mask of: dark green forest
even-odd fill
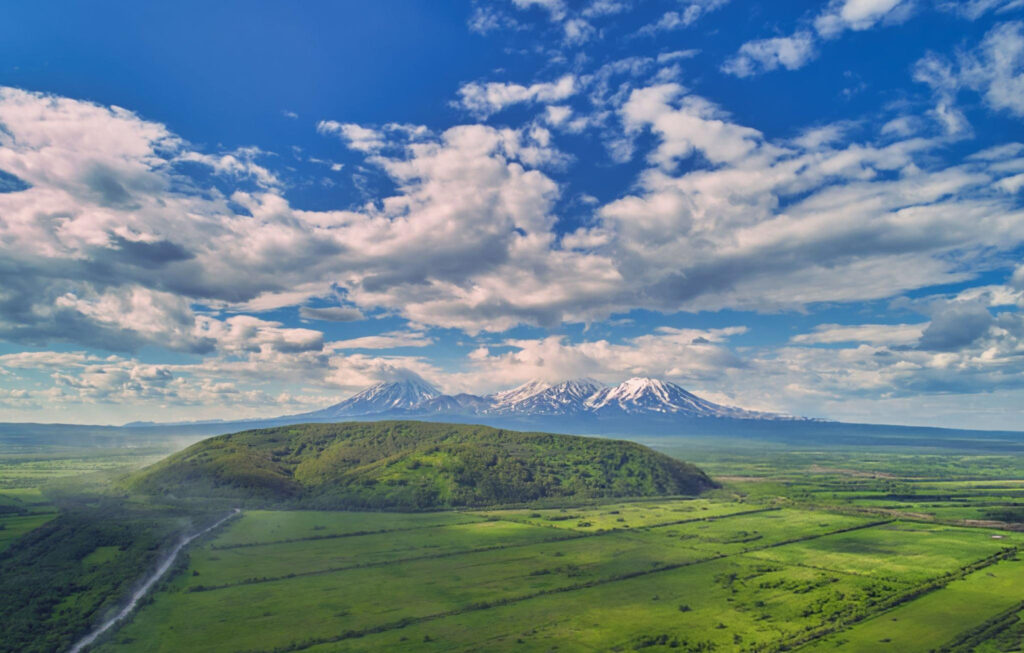
[[[144,573],[156,566],[159,560],[190,526],[210,518],[201,511],[186,512],[169,506],[135,505],[117,498],[95,498],[90,503],[63,506],[60,516],[21,538],[0,555],[0,622],[3,626],[0,648],[1,653],[38,653],[66,650],[106,614],[114,612]]]
[[[716,486],[699,468],[632,442],[539,433],[524,433],[481,426],[402,421],[331,424],[306,424],[242,432],[204,440],[127,479],[130,491],[174,497],[232,497],[251,505],[284,505],[293,507],[415,510],[512,504],[551,498],[588,498],[696,494]]]

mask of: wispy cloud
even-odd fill
[[[655,35],[660,32],[665,32],[689,27],[695,24],[701,17],[726,5],[730,0],[686,0],[680,10],[671,10],[666,12],[655,22],[644,26],[638,31],[638,35]]]
[[[958,51],[954,58],[932,52],[919,59],[914,68],[914,79],[931,87],[937,102],[933,114],[950,134],[963,134],[969,132],[970,127],[961,109],[957,108],[957,97],[962,90],[970,89],[980,94],[988,108],[998,112],[1006,112],[1017,117],[1024,117],[1024,23],[1017,20],[994,26],[974,49]]]

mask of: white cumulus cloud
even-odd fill
[[[751,41],[742,45],[738,53],[723,64],[722,71],[739,77],[746,77],[782,68],[794,70],[802,67],[816,56],[816,44],[813,35],[805,30],[786,37],[778,37]]]
[[[458,92],[460,97],[458,105],[477,116],[486,117],[512,105],[523,103],[554,103],[562,101],[574,95],[578,90],[577,80],[574,75],[567,74],[554,81],[537,83],[527,86],[511,83],[492,82],[484,83],[473,82],[463,85]]]

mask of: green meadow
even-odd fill
[[[612,503],[595,507],[586,506],[574,508],[509,510],[478,513],[504,520],[513,520],[536,525],[590,532],[612,529],[622,529],[700,520],[743,512],[751,512],[763,509],[760,505],[749,506],[736,502],[720,502],[703,499],[693,499],[686,501],[667,503],[655,500],[624,503]]]
[[[953,581],[944,587],[929,594],[839,633],[827,637],[804,649],[810,653],[832,651],[847,653],[862,651],[925,652],[954,647],[961,642],[970,646],[972,630],[979,629],[979,614],[987,614],[995,617],[1008,610],[1012,610],[1015,616],[1024,600],[1020,589],[1024,586],[1024,560],[1013,559],[1000,562],[964,578]]]
[[[872,454],[843,451],[749,451],[696,444],[687,456],[724,485],[701,496],[540,502],[503,508],[402,512],[246,509],[214,532],[194,542],[128,621],[100,638],[89,650],[110,653],[198,651],[248,653],[391,651],[789,651],[1006,653],[1020,650],[1024,635],[1024,565],[1017,552],[1024,543],[1024,517],[1017,517],[1024,485],[1024,467],[1015,456],[942,455],[927,451]],[[232,502],[131,497],[83,498],[70,489],[72,479],[87,489],[150,460],[147,456],[57,456],[51,470],[40,455],[31,460],[6,458],[0,471],[0,550],[9,549],[15,562],[34,538],[51,547],[55,578],[79,578],[79,588],[56,603],[51,620],[33,625],[33,612],[48,604],[32,598],[25,613],[12,603],[14,636],[0,651],[67,650],[74,633],[114,610],[127,589],[180,534],[229,511]],[[73,521],[83,510],[101,516],[88,523]]]
[[[304,511],[299,510],[284,512],[253,510],[246,512],[232,524],[232,528],[218,537],[218,546],[225,547],[321,537],[329,537],[353,534],[364,534],[479,521],[484,518],[472,515],[448,512],[440,513],[415,513],[401,514],[395,513]]]
[[[781,650],[824,636],[823,629],[865,621],[927,587],[982,573],[971,567],[1014,552],[1024,538],[1017,533],[893,520],[828,510],[750,505],[727,500],[630,501],[568,509],[434,513],[429,523],[407,514],[373,515],[382,532],[367,532],[360,513],[298,513],[266,511],[245,515],[190,552],[188,564],[132,620],[98,648],[102,651],[184,651],[567,650]],[[1007,606],[984,604],[959,622],[971,628]],[[289,542],[280,537],[283,524],[303,526]],[[346,531],[339,523],[351,515],[354,525]],[[307,528],[318,516],[323,530]],[[266,541],[253,540],[262,531]]]
[[[787,565],[796,565],[890,580],[894,582],[919,583],[939,575],[956,571],[967,561],[983,559],[1024,543],[1024,534],[1002,532],[994,535],[986,530],[908,522],[895,522],[857,531],[842,533],[772,549],[750,553],[751,557]]]

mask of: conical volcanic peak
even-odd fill
[[[647,377],[635,377],[625,381],[618,386],[598,392],[587,401],[588,409],[599,414],[619,413],[632,414],[672,414],[703,417],[727,417],[754,418],[761,414],[739,408],[720,405],[703,399],[689,392],[677,384]]]
[[[378,383],[337,404],[320,411],[308,414],[310,418],[340,417],[368,415],[408,410],[441,396],[440,392],[433,386],[421,378],[409,376],[400,380]]]

